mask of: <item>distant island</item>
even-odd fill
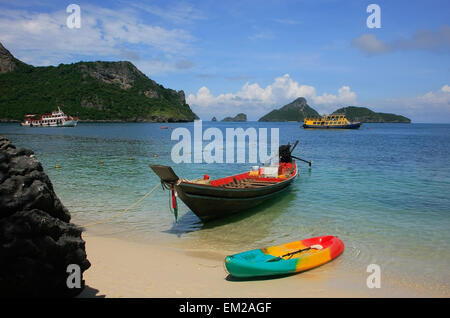
[[[22,120],[25,114],[39,114],[48,113],[60,107],[67,113],[86,121],[119,121],[142,122],[189,122],[198,118],[186,102],[184,92],[166,88],[150,79],[135,67],[132,63],[127,61],[113,62],[80,62],[72,64],[61,64],[57,66],[37,67],[27,64],[17,59],[0,43],[0,120]]]
[[[214,122],[217,121],[216,117],[214,117],[210,120]]]
[[[273,110],[259,119],[260,122],[281,122],[294,121],[303,122],[305,117],[321,117],[317,111],[308,105],[306,99],[301,96],[292,102],[278,109]],[[403,116],[387,113],[378,113],[364,107],[349,106],[338,109],[332,113],[335,114],[344,114],[348,120],[353,121],[367,123],[411,123],[410,119]]]
[[[364,107],[348,106],[349,107],[344,107],[337,110],[332,114],[344,114],[348,120],[353,121],[367,123],[411,123],[410,119],[403,116],[394,114],[388,113],[375,112],[369,109]]]
[[[234,117],[227,117],[223,119],[222,118],[222,122],[246,122],[247,120],[247,115],[243,113],[239,113]]]
[[[319,113],[309,106],[305,98],[299,97],[292,102],[284,106],[279,109],[273,110],[264,116],[257,121],[264,122],[276,122],[299,121],[303,121],[305,117],[320,117]]]

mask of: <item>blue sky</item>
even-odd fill
[[[450,3],[446,1],[341,1],[334,0],[270,1],[108,1],[47,1],[44,5],[39,1],[23,1],[15,3],[0,0],[0,40],[17,58],[34,65],[55,65],[83,60],[130,60],[148,76],[166,87],[185,91],[187,99],[193,110],[203,119],[208,120],[213,116],[220,118],[242,112],[247,113],[250,119],[256,120],[272,109],[277,108],[301,96],[306,97],[309,105],[324,114],[346,105],[365,106],[377,111],[398,113],[410,117],[415,122],[450,122]],[[381,29],[369,29],[366,24],[367,6],[375,2],[381,9]],[[72,2],[81,7],[81,29],[68,29],[66,8]]]

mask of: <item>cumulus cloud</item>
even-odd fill
[[[415,122],[450,122],[450,86],[447,84],[438,89],[434,90],[421,95],[407,98],[397,98],[389,99],[377,102],[374,106],[376,107],[377,111],[381,111],[401,114],[410,118]]]
[[[325,93],[321,95],[317,95],[315,87],[308,85],[302,85],[291,78],[289,73],[274,79],[273,83],[263,88],[257,83],[252,83],[247,82],[240,90],[234,93],[223,93],[215,96],[207,87],[203,86],[194,94],[189,94],[186,101],[200,114],[207,114],[211,113],[229,115],[245,110],[246,114],[253,114],[256,116],[260,116],[269,109],[277,108],[299,97],[305,97],[310,105],[314,107],[319,111],[326,112],[333,110],[338,106],[345,105],[354,105],[356,102],[356,94],[351,90],[349,86],[342,86],[336,95]]]
[[[412,107],[431,106],[431,107],[435,106],[447,108],[450,111],[450,89],[449,85],[444,85],[440,90],[434,91],[429,92],[421,96],[419,96],[413,99]]]
[[[372,34],[364,34],[352,40],[351,45],[360,50],[367,55],[370,56],[396,51],[417,50],[424,50],[435,53],[450,53],[450,26],[443,25],[439,30],[429,30],[425,29],[416,31],[412,37],[408,38],[397,38],[390,42],[384,42]]]

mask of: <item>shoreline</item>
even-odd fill
[[[81,123],[165,123],[169,124],[180,123],[191,123],[195,121],[182,120],[178,121],[163,121],[141,120],[121,120],[117,119],[117,120],[112,119],[108,120],[92,120],[88,119],[82,120],[79,119],[78,122]],[[274,123],[303,123],[303,121],[260,121],[256,120],[238,121],[225,121],[219,120],[221,121],[201,120],[204,122],[212,122],[235,123],[255,122]],[[370,121],[368,122],[360,122],[363,124],[413,124],[411,123],[420,124],[422,123],[418,122],[380,122]],[[0,123],[19,123],[23,120],[11,119],[0,119]],[[427,123],[430,124],[447,124],[445,123]]]
[[[335,297],[339,298],[354,297],[448,297],[448,291],[439,291],[439,287],[433,292],[415,283],[405,285],[387,276],[382,278],[382,288],[370,289],[366,286],[367,272],[347,271],[340,265],[339,258],[318,268],[294,275],[269,279],[237,280],[228,275],[222,262],[229,252],[225,251],[191,248],[165,240],[157,239],[153,242],[148,242],[124,239],[116,236],[102,236],[87,230],[82,236],[85,241],[88,258],[92,265],[84,274],[86,289],[77,297],[102,297],[173,298],[195,297],[218,298],[229,297],[262,298],[286,298]]]

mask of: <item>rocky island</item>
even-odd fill
[[[227,117],[223,119],[222,118],[222,122],[246,122],[247,120],[247,118],[246,114],[242,113],[240,113],[235,116],[236,117]]]
[[[81,121],[119,121],[142,122],[186,122],[199,119],[186,102],[184,92],[166,88],[147,77],[130,62],[126,61],[114,62],[81,62],[70,64],[61,64],[57,66],[37,67],[24,63],[17,59],[0,43],[0,109],[0,120],[22,120],[25,114],[39,114],[48,113],[60,106],[66,113],[78,116]]]
[[[372,123],[411,123],[410,119],[403,116],[394,114],[388,113],[375,112],[369,109],[364,107],[348,106],[349,107],[344,107],[337,110],[332,114],[344,114],[348,120],[353,122]]]
[[[299,121],[303,121],[305,117],[320,117],[319,113],[309,106],[305,98],[299,97],[292,102],[284,106],[279,109],[275,109],[259,119],[258,121],[263,122],[276,122]]]
[[[294,121],[303,122],[305,117],[321,117],[317,111],[308,105],[306,99],[301,96],[292,102],[278,109],[273,110],[258,120],[262,122],[281,122]],[[372,123],[411,123],[410,119],[400,115],[376,112],[364,107],[349,106],[337,109],[333,114],[341,114],[345,115],[347,119],[353,122]]]

